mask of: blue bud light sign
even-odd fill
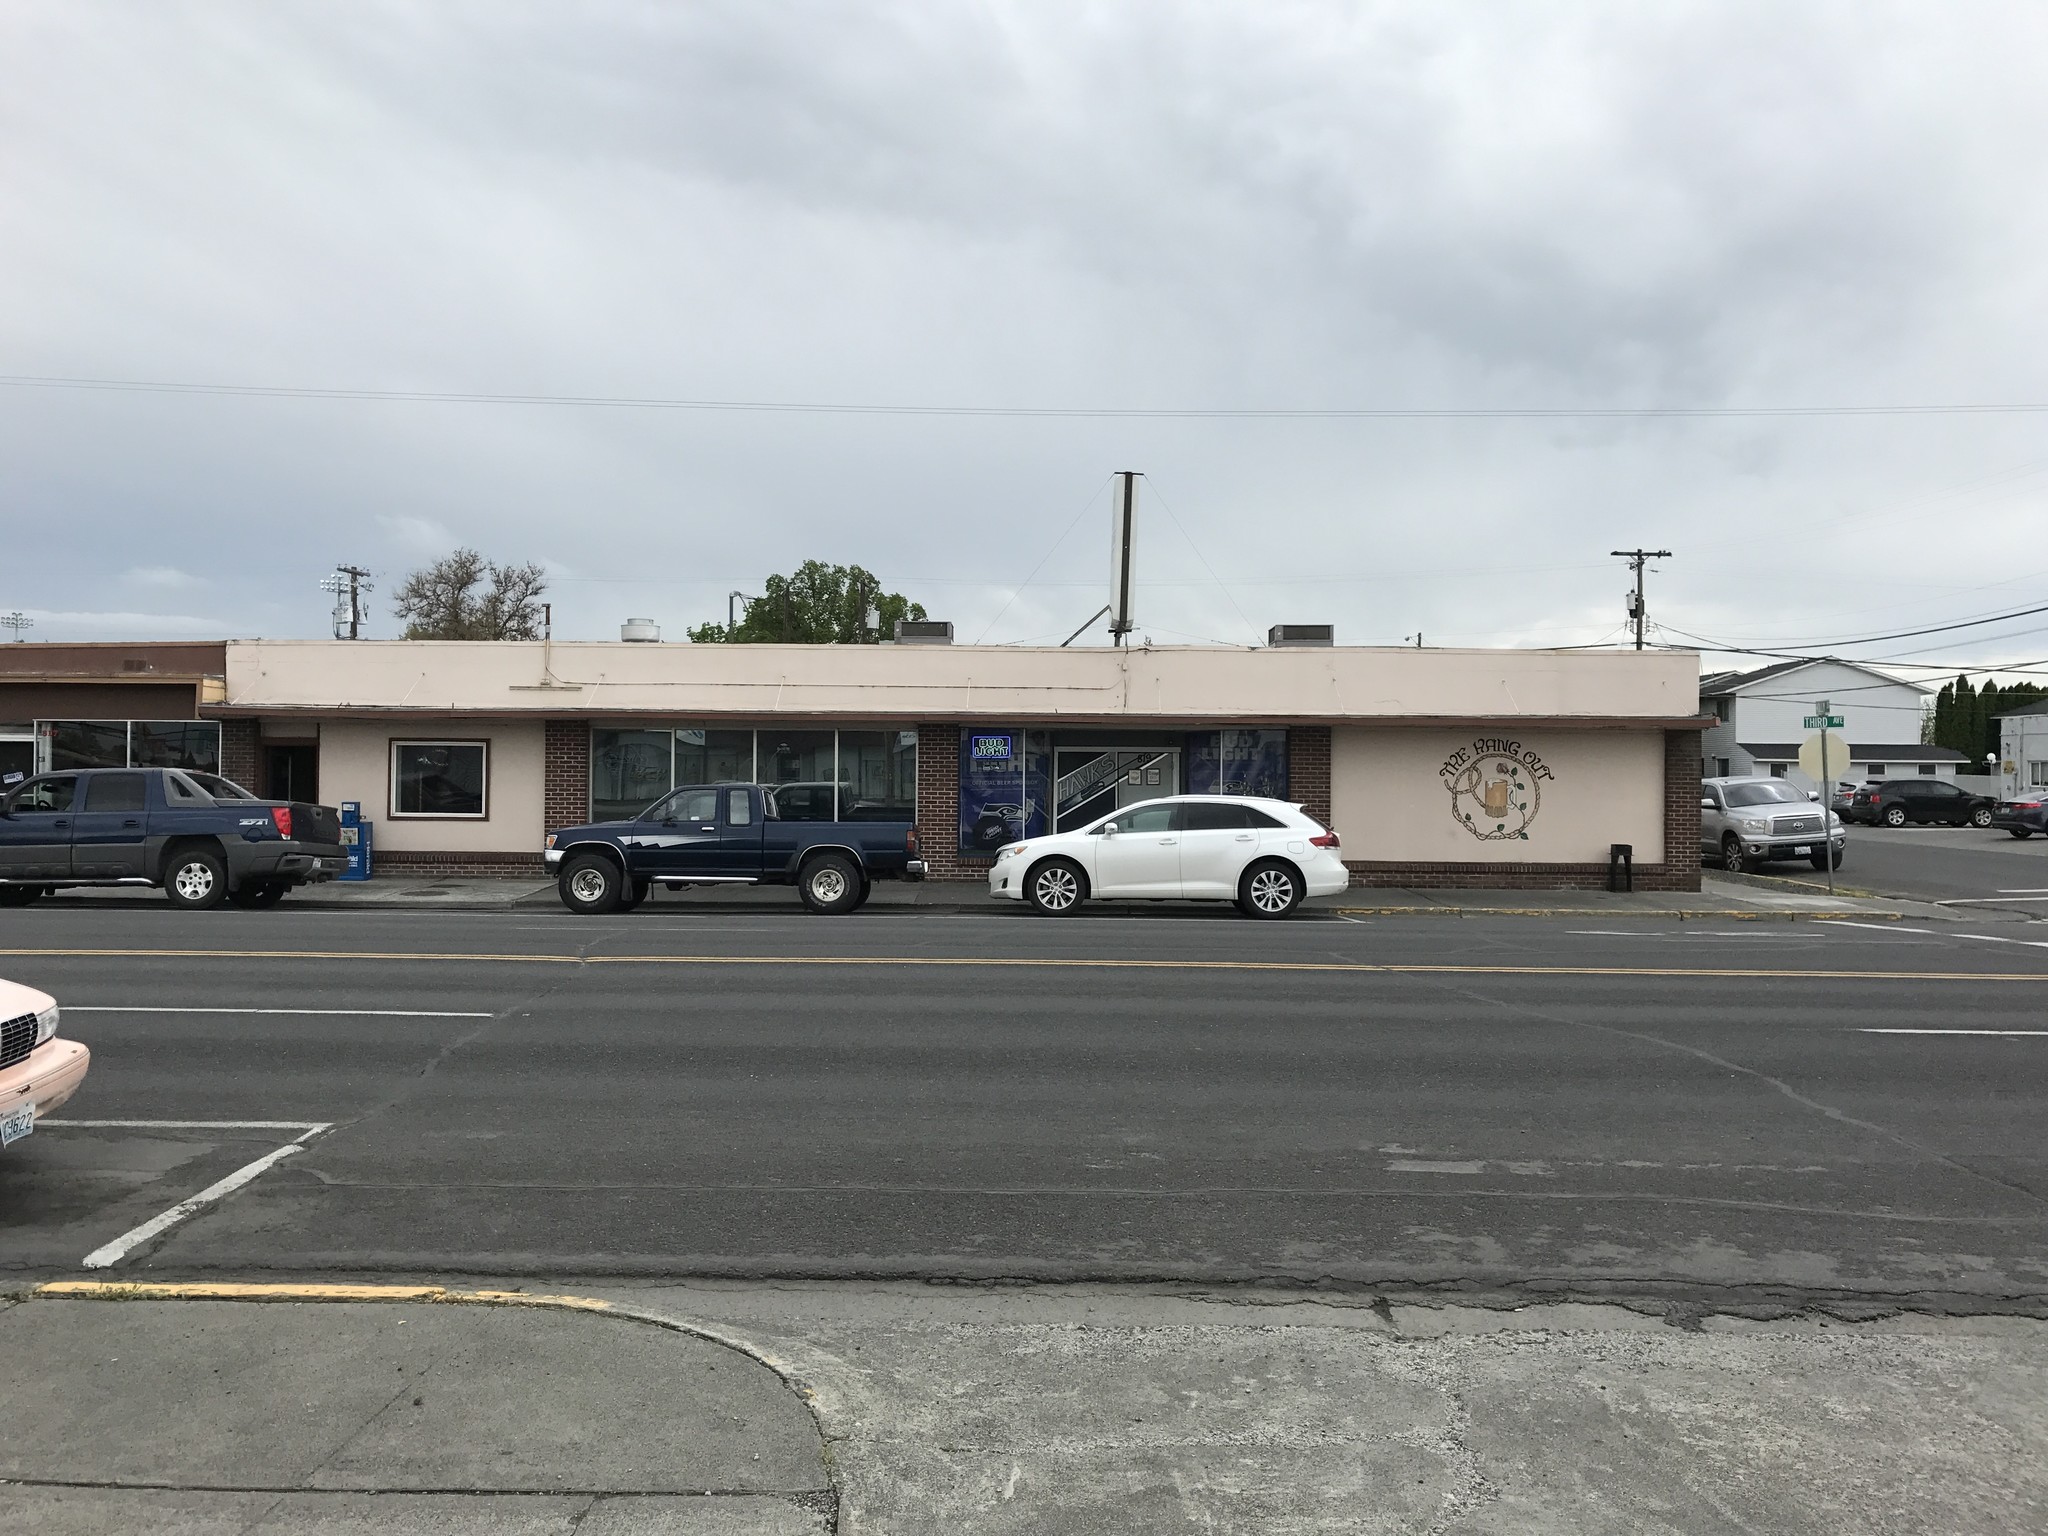
[[[988,857],[1004,844],[1021,839],[1028,812],[1024,770],[1025,764],[1019,736],[1013,732],[969,732],[962,733],[959,806],[959,852]]]

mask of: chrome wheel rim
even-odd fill
[[[1294,889],[1291,878],[1279,871],[1268,869],[1255,874],[1250,885],[1250,900],[1259,910],[1269,913],[1283,912],[1292,904]]]
[[[1971,815],[1972,824],[1980,828],[1991,826],[1992,817],[1989,811],[1980,808]]]
[[[814,900],[828,904],[840,900],[848,891],[848,883],[843,871],[834,866],[824,866],[811,876],[810,889]]]
[[[1900,809],[1894,808],[1887,811],[1884,818],[1887,824],[1895,827],[1903,825],[1906,819],[1905,813]]]
[[[1079,895],[1078,883],[1072,871],[1062,867],[1056,867],[1040,873],[1034,880],[1034,890],[1040,906],[1050,910],[1063,911],[1073,906]]]
[[[213,871],[207,864],[194,862],[181,867],[174,876],[174,887],[181,898],[188,900],[201,900],[211,893],[215,882]]]
[[[1724,843],[1722,852],[1724,868],[1730,871],[1737,871],[1741,868],[1742,860],[1739,843],[1732,839]]]
[[[576,872],[570,879],[570,890],[573,897],[582,903],[593,903],[603,898],[607,888],[606,877],[601,870],[587,867]]]

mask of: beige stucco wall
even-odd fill
[[[1229,720],[1309,723],[1352,719],[1677,720],[1698,712],[1698,663],[1693,653],[1382,648],[1181,648],[556,644],[546,655],[540,643],[249,641],[228,644],[226,707],[233,711],[470,711],[506,716],[717,718],[721,716],[976,720]]]
[[[375,822],[375,847],[380,851],[430,852],[539,852],[544,837],[543,812],[544,727],[540,721],[437,720],[430,716],[400,720],[329,720],[321,723],[319,781],[322,802],[361,801],[365,818]],[[390,745],[393,740],[487,740],[490,744],[487,765],[487,820],[396,818],[390,815]]]
[[[1458,730],[1339,727],[1332,730],[1332,812],[1348,861],[1447,862],[1606,862],[1612,843],[1630,843],[1638,863],[1663,861],[1664,748],[1662,734],[1650,731],[1514,730],[1491,726]],[[1513,743],[1525,779],[1538,789],[1524,838],[1481,840],[1456,818],[1450,782],[1471,783],[1471,767],[1486,781],[1508,781],[1494,765],[1503,759],[1502,743]],[[1487,831],[1496,825],[1469,793],[1457,802]],[[1513,809],[1501,819],[1512,828],[1522,817]],[[1495,744],[1476,757],[1473,748],[1481,741]]]

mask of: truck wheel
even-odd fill
[[[564,866],[558,881],[558,892],[565,906],[574,913],[599,915],[611,913],[621,907],[624,894],[624,881],[622,869],[610,858],[597,854],[585,854],[572,859]]]
[[[863,874],[860,881],[857,899],[855,903],[855,910],[865,906],[869,900],[872,892],[872,882]]]
[[[618,909],[622,911],[632,911],[643,903],[651,888],[651,880],[637,879],[632,882],[631,887],[622,894]]]
[[[164,883],[165,893],[173,905],[192,910],[208,909],[218,905],[229,896],[225,863],[218,852],[200,845],[176,851],[167,862]]]
[[[27,906],[43,894],[43,887],[31,885],[0,885],[0,908]],[[2026,836],[2024,832],[2014,834],[2020,836]]]
[[[1739,837],[1731,833],[1722,842],[1722,867],[1729,872],[1743,872],[1750,866],[1743,854]]]
[[[245,909],[261,909],[275,906],[282,900],[290,888],[288,882],[275,880],[248,882],[230,895],[229,899],[232,904]]]
[[[1823,853],[1812,856],[1811,861],[1812,866],[1815,870],[1825,872],[1830,868],[1829,854]],[[1845,854],[1845,849],[1835,849],[1832,854],[1832,868],[1839,870],[1842,866]]]
[[[803,866],[799,881],[800,896],[805,906],[813,912],[825,915],[840,915],[854,910],[860,900],[861,873],[851,861],[841,855],[828,853],[817,856]]]
[[[1087,884],[1085,875],[1079,866],[1066,859],[1052,859],[1035,867],[1030,873],[1025,888],[1027,899],[1038,912],[1048,915],[1066,915],[1078,909],[1086,897]]]

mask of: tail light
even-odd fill
[[[916,855],[920,849],[920,843],[918,830],[914,824],[906,833],[906,851],[912,855]]]
[[[1341,848],[1341,841],[1338,833],[1333,830],[1322,835],[1313,837],[1309,840],[1312,845],[1321,848],[1336,849]]]
[[[292,812],[289,807],[281,806],[271,808],[270,815],[279,836],[285,839],[291,839],[293,823]]]

